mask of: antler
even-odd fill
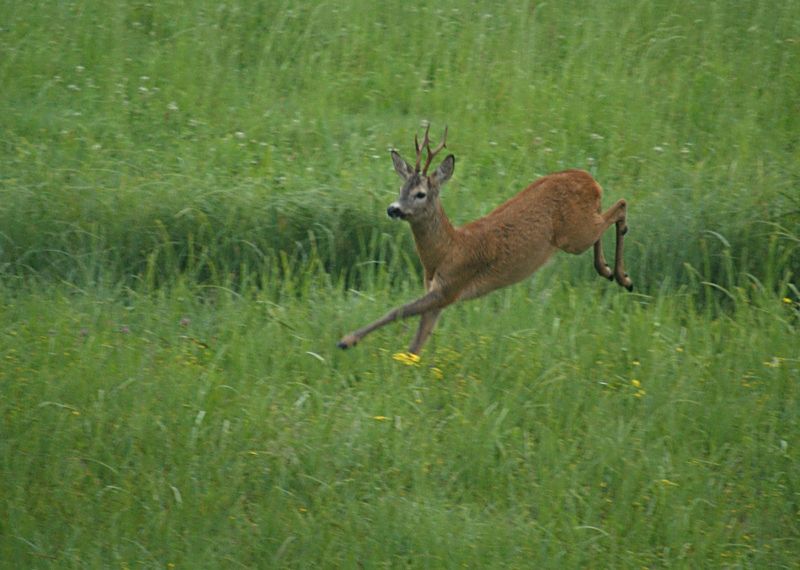
[[[424,147],[429,147],[430,140],[429,139],[429,134],[430,124],[428,124],[426,128],[425,134],[423,140],[422,145],[419,144],[417,135],[415,132],[414,144],[415,142],[416,155],[415,172],[420,173],[420,166],[422,155],[422,151]]]
[[[415,133],[415,146],[417,157],[416,159],[415,170],[418,174],[420,171],[420,166],[423,148],[427,150],[428,155],[423,169],[422,170],[422,175],[427,175],[427,171],[433,159],[442,149],[446,147],[446,138],[448,130],[447,125],[445,128],[443,138],[439,145],[435,149],[431,150],[430,145],[429,133],[430,125],[427,125],[421,146],[419,143],[417,135]]]

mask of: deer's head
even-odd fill
[[[433,173],[429,175],[427,171],[433,159],[446,145],[447,127],[441,142],[435,149],[431,150],[428,125],[421,145],[415,134],[416,162],[414,167],[407,163],[394,149],[391,154],[395,170],[404,182],[397,200],[387,207],[387,213],[391,218],[410,220],[419,219],[436,210],[432,207],[438,199],[440,187],[451,178],[454,170],[455,157],[451,154],[447,156]],[[424,167],[420,171],[423,149],[427,150],[427,157]]]

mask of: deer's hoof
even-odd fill
[[[613,282],[614,275],[610,267],[606,264],[600,265],[595,263],[595,269],[598,274],[602,277],[607,279]]]
[[[633,283],[629,276],[626,272],[616,272],[614,276],[617,283],[622,287],[629,291],[633,291]]]
[[[337,344],[337,347],[344,350],[353,347],[357,343],[357,339],[352,335],[347,335],[340,340]]]

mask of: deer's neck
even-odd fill
[[[453,247],[457,233],[438,200],[433,211],[429,216],[417,221],[412,221],[411,226],[418,254],[427,274],[432,276],[441,262],[453,253]]]

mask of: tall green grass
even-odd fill
[[[25,295],[4,289],[1,308],[0,470],[4,488],[0,509],[0,554],[9,567],[341,567],[345,566],[484,567],[794,567],[800,547],[798,520],[798,398],[797,311],[767,295],[720,319],[707,319],[680,295],[649,299],[593,287],[551,286],[544,295],[521,287],[447,311],[422,366],[407,366],[389,357],[413,332],[401,325],[376,334],[346,354],[333,348],[339,335],[397,300],[384,289],[342,299],[321,282],[300,301],[292,296],[276,300],[255,288],[242,299],[228,290],[199,296],[190,285],[178,285],[166,297],[100,290],[88,295],[48,287]]]

